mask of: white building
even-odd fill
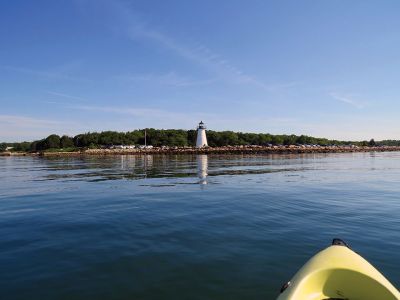
[[[207,147],[208,145],[206,135],[206,128],[203,122],[201,121],[199,124],[198,128],[197,126],[197,134],[196,147],[200,148],[203,147]]]
[[[133,145],[114,145],[110,148],[117,149],[133,149],[136,147]]]

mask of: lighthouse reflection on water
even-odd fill
[[[208,156],[203,154],[201,155],[197,155],[197,175],[198,173],[199,182],[201,185],[205,185],[207,184],[208,166]]]

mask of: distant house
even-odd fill
[[[135,147],[135,145],[115,145],[111,147],[114,149],[134,149]]]
[[[8,146],[4,149],[7,151],[9,151],[13,149],[15,147]]]

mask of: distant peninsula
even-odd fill
[[[362,141],[347,141],[333,140],[303,135],[275,135],[267,133],[248,133],[228,131],[207,131],[208,147],[200,148],[195,148],[196,140],[196,130],[164,129],[147,128],[124,132],[108,131],[83,133],[73,137],[65,135],[61,136],[54,134],[40,140],[29,142],[0,143],[0,154],[5,155],[17,155],[36,154],[40,155],[71,154],[115,154],[158,153],[239,153],[248,152],[253,153],[261,152],[276,153],[287,152],[302,153],[313,152],[378,151],[400,151],[400,140],[387,140],[377,141],[373,139]]]

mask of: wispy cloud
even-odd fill
[[[353,98],[353,96],[341,95],[339,95],[335,93],[331,93],[330,96],[334,99],[343,103],[345,103],[359,109],[362,109],[366,107],[367,103],[368,102],[361,101],[357,99]]]
[[[142,107],[126,107],[104,106],[80,105],[68,106],[68,108],[78,110],[94,113],[102,113],[112,115],[118,115],[130,117],[135,117],[134,121],[145,121],[145,124],[154,124],[151,126],[157,126],[166,124],[170,124],[169,126],[180,128],[183,126],[195,127],[194,120],[200,120],[204,118],[210,119],[215,117],[215,114],[192,112],[177,112],[168,110]],[[118,117],[114,116],[110,116],[110,119],[114,120],[118,120]]]
[[[91,80],[71,75],[69,73],[72,67],[73,66],[69,64],[65,64],[67,65],[62,65],[57,67],[52,70],[41,70],[23,67],[15,66],[4,65],[0,65],[0,69],[24,74],[47,79],[54,80],[63,80],[81,82],[89,82]]]
[[[205,120],[216,130],[238,130],[237,123],[244,124],[241,130],[258,131],[265,126],[276,131],[279,126],[293,126],[301,121],[297,119],[285,117],[254,117],[242,116],[234,118],[230,118],[224,117],[218,114],[210,113],[186,112],[176,112],[168,110],[147,108],[131,107],[92,106],[85,106],[80,105],[69,108],[73,109],[80,110],[92,113],[102,113],[109,115],[109,119],[117,123],[119,118],[114,115],[133,117],[133,122],[138,123],[144,121],[143,126],[149,126],[148,124],[152,124],[151,126],[157,128],[180,128],[194,128],[196,125],[196,121]]]
[[[1,126],[0,127],[6,126],[23,127],[36,127],[34,128],[46,127],[55,125],[62,124],[61,122],[48,120],[29,117],[25,116],[15,115],[0,115],[0,122]]]
[[[90,112],[99,112],[115,114],[128,115],[138,117],[147,117],[151,118],[160,117],[175,117],[177,114],[163,110],[146,108],[119,107],[105,106],[78,105],[70,106],[70,108],[78,110],[82,110]]]
[[[276,85],[269,85],[252,75],[248,74],[234,65],[220,55],[216,53],[201,43],[196,42],[192,43],[183,42],[162,31],[157,29],[150,25],[140,17],[138,13],[121,1],[111,1],[106,3],[108,13],[114,13],[114,22],[119,22],[116,27],[114,23],[113,28],[118,27],[125,34],[134,41],[145,40],[157,45],[162,48],[170,51],[176,55],[201,67],[213,73],[216,78],[232,84],[245,84],[257,87],[270,91],[276,89]],[[282,84],[280,88],[284,88],[286,84]]]
[[[117,105],[113,106],[109,105],[94,105],[72,102],[66,102],[46,101],[49,103],[59,105],[67,109],[71,109],[76,110],[85,111],[89,113],[102,113],[116,115],[120,115],[133,116],[137,118],[141,118],[151,120],[154,122],[158,119],[169,120],[193,120],[193,117],[198,117],[199,113],[190,114],[190,118],[188,112],[183,113],[175,112],[167,110],[152,108],[144,107],[137,107],[121,106]],[[90,102],[89,100],[80,97],[64,94],[51,92],[51,93],[61,97],[83,100]],[[118,119],[114,116],[111,116],[112,119]],[[200,114],[203,116],[206,114]]]
[[[70,95],[63,93],[56,92],[52,91],[47,91],[46,93],[50,95],[51,95],[63,98],[74,100],[76,100],[80,102],[86,102],[89,100],[84,98],[71,95]]]
[[[132,39],[145,38],[157,43],[162,46],[172,51],[182,57],[193,62],[215,74],[217,78],[227,81],[234,84],[251,84],[268,90],[269,86],[252,76],[245,73],[234,66],[226,60],[220,57],[220,55],[214,53],[206,47],[201,45],[197,47],[192,47],[184,45],[164,34],[148,27],[140,26],[141,27],[133,26],[130,32],[130,36]]]
[[[201,86],[210,84],[214,83],[218,80],[217,78],[211,79],[195,79],[179,75],[174,71],[162,74],[136,74],[118,77],[127,81],[134,82],[140,82],[138,83],[148,82],[152,84],[165,85],[165,86],[178,87]]]

